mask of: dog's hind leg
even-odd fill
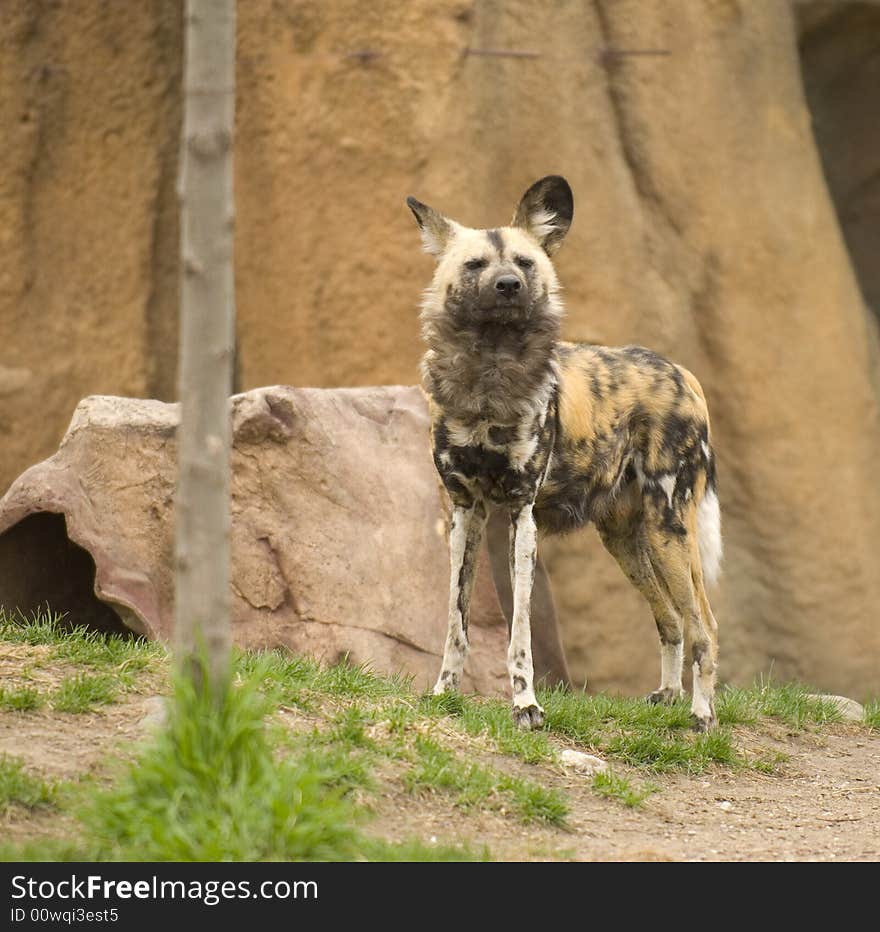
[[[714,695],[716,665],[714,639],[714,617],[704,623],[699,589],[695,586],[694,560],[700,561],[696,538],[696,515],[692,500],[680,508],[683,513],[676,516],[663,504],[649,498],[645,503],[646,536],[651,563],[657,577],[669,595],[671,602],[686,624],[693,657],[693,681],[692,712],[697,730],[706,731],[715,724]]]
[[[487,509],[484,503],[478,500],[470,507],[454,506],[449,533],[450,551],[450,592],[448,616],[448,630],[441,670],[433,691],[435,695],[459,688],[468,646],[468,624],[470,600],[474,584],[477,557],[487,516]]]
[[[670,703],[683,694],[682,683],[683,655],[683,631],[681,619],[663,588],[658,581],[651,563],[641,524],[618,529],[603,525],[598,527],[599,533],[605,547],[615,558],[624,573],[649,604],[656,624],[660,641],[661,663],[661,679],[659,688],[648,695],[648,701],[655,703]]]
[[[544,720],[544,711],[537,701],[534,688],[534,672],[531,641],[531,624],[530,620],[531,598],[537,554],[537,533],[532,504],[530,503],[511,513],[510,542],[510,565],[513,594],[513,611],[508,654],[508,665],[513,701],[513,715],[515,723],[525,729],[540,728]]]
[[[691,568],[692,582],[699,606],[705,634],[708,641],[708,648],[703,649],[704,656],[698,661],[696,649],[694,653],[694,697],[696,706],[698,690],[702,695],[712,711],[714,718],[714,696],[715,678],[718,662],[718,626],[710,605],[705,589],[701,555],[696,536],[697,530],[697,523],[692,517],[691,522],[694,532],[689,535],[691,546]]]

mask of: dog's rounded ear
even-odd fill
[[[419,226],[423,244],[425,251],[436,256],[442,255],[454,233],[454,223],[429,206],[422,203],[410,195],[405,201],[414,215]]]
[[[562,176],[551,175],[543,178],[532,185],[524,194],[516,210],[512,225],[523,229],[533,235],[548,254],[553,254],[559,247],[570,227],[573,216],[573,196],[569,184]]]

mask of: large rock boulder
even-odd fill
[[[438,673],[446,631],[448,564],[443,501],[429,452],[426,408],[419,389],[394,387],[341,390],[301,390],[275,386],[235,396],[231,402],[233,424],[232,545],[233,636],[238,645],[257,648],[286,647],[333,662],[345,656],[381,671],[412,673],[419,688],[429,685]],[[170,638],[173,630],[173,497],[175,489],[177,405],[112,397],[89,397],[78,406],[58,453],[24,473],[0,502],[0,603],[27,610],[47,601],[72,621],[106,629],[123,626],[151,637]],[[484,551],[479,571],[472,620],[472,648],[463,688],[489,694],[505,692],[507,627]],[[537,610],[538,670],[553,683],[566,678],[552,607],[542,603]]]

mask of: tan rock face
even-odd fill
[[[880,316],[880,265],[876,262],[880,249],[880,122],[876,118],[876,90],[880,83],[880,1],[852,2],[816,2],[800,2],[796,7],[800,36],[799,42],[806,94],[813,117],[813,127],[829,188],[866,302]]]
[[[3,491],[21,470],[55,450],[78,400],[89,393],[173,396],[175,330],[166,338],[166,322],[176,314],[176,267],[166,260],[177,253],[176,228],[168,221],[175,210],[174,188],[180,112],[180,5],[173,0],[148,5],[38,4],[16,0],[0,8],[0,118],[4,127],[0,172],[0,430],[4,441],[0,461],[0,485]],[[38,412],[32,428],[24,428],[19,412],[23,407]]]
[[[526,185],[549,172],[565,174],[575,191],[575,223],[557,262],[568,307],[567,338],[650,345],[692,369],[707,390],[718,451],[727,558],[724,582],[715,599],[721,630],[722,677],[746,683],[758,672],[805,679],[824,690],[859,695],[880,691],[880,561],[880,496],[873,469],[880,453],[878,341],[862,302],[823,178],[801,84],[796,29],[788,1],[697,0],[686,4],[621,0],[543,5],[538,28],[531,3],[478,4],[462,0],[389,0],[373,12],[350,0],[255,0],[239,6],[236,264],[241,387],[287,382],[320,386],[415,382],[420,345],[415,306],[431,272],[402,199],[411,193],[475,227],[505,222]],[[2,7],[0,107],[5,128],[0,160],[0,432],[1,482],[52,451],[77,400],[91,392],[174,397],[176,279],[174,197],[179,109],[180,5],[174,0],[150,4],[54,5],[8,0]],[[639,692],[656,686],[657,650],[651,615],[589,532],[545,546],[573,673],[594,688]],[[281,598],[282,584],[272,572],[242,599],[271,604]]]
[[[238,395],[232,401],[233,433],[232,548],[233,636],[238,645],[257,648],[287,647],[333,662],[345,657],[389,673],[402,670],[415,676],[416,686],[427,687],[437,677],[446,631],[448,560],[441,497],[427,443],[427,412],[419,389],[394,387],[342,390],[303,390],[275,387]],[[57,455],[22,474],[0,503],[0,602],[27,610],[48,600],[53,608],[67,610],[71,621],[114,629],[122,622],[139,632],[169,640],[173,629],[173,508],[177,406],[133,399],[90,397],[80,404]],[[471,627],[472,650],[466,671],[465,689],[505,694],[507,627],[484,555],[479,573]],[[538,670],[555,682],[565,675],[554,617],[539,610]]]

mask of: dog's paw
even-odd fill
[[[674,703],[677,699],[683,695],[683,690],[679,688],[666,687],[655,690],[646,696],[646,700],[652,704],[664,704],[668,705]]]
[[[695,732],[701,733],[705,733],[717,726],[717,719],[713,712],[710,716],[699,716],[693,713],[691,714],[692,728]]]
[[[442,671],[433,688],[433,695],[440,695],[449,692],[454,692],[458,690],[459,678],[453,671]]]
[[[516,726],[525,730],[533,730],[541,728],[544,722],[544,709],[535,703],[519,707],[514,704],[513,711],[513,718]]]
[[[710,699],[708,702],[695,702],[691,709],[691,717],[693,730],[700,733],[704,733],[709,731],[717,725],[714,701]]]

